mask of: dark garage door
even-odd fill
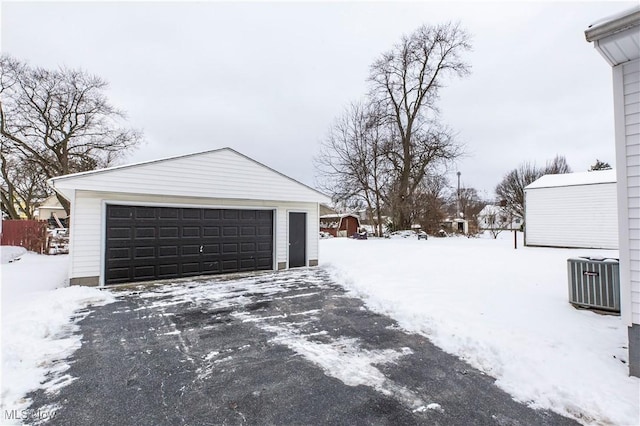
[[[105,272],[105,285],[129,282],[256,270],[271,270],[273,263],[273,210],[248,210],[152,207],[107,205]]]

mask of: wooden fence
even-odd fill
[[[47,248],[47,221],[25,220],[2,220],[2,231],[0,245],[20,246],[37,253],[45,253]]]

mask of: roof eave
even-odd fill
[[[604,20],[589,26],[585,33],[586,40],[589,42],[594,42],[613,35],[617,33],[639,25],[640,25],[640,5],[612,17],[604,19]]]

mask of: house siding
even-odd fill
[[[274,229],[275,240],[274,249],[274,269],[288,259],[288,211],[307,212],[307,264],[317,264],[318,256],[318,210],[317,203],[291,202],[260,200],[241,200],[210,198],[182,197],[144,194],[128,194],[116,192],[86,191],[76,191],[75,198],[73,226],[71,232],[72,250],[73,254],[70,271],[70,277],[72,281],[90,277],[98,277],[102,275],[105,224],[104,213],[105,203],[124,203],[134,205],[171,205],[184,207],[236,208],[271,209],[275,210]]]
[[[525,229],[527,245],[533,246],[591,248],[618,249],[617,199],[615,183],[604,183],[600,184],[526,189]]]
[[[629,285],[630,297],[628,304],[631,315],[626,316],[628,324],[640,324],[640,60],[637,59],[614,67],[614,95],[620,98],[616,103],[616,131],[617,159],[620,174],[619,179],[620,185],[618,189],[622,199],[620,216],[621,260],[623,273],[620,278],[624,281],[623,287]],[[628,264],[628,268],[623,267]]]
[[[330,202],[329,198],[230,149],[223,149],[195,155],[191,155],[107,170],[87,175],[73,175],[56,179],[55,187],[63,190],[67,188],[81,190],[111,192],[126,192],[140,194],[161,194],[169,196],[202,197],[224,199],[272,200],[314,202]]]

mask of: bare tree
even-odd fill
[[[426,178],[414,197],[415,203],[414,209],[416,213],[414,221],[418,221],[425,232],[429,233],[435,233],[439,230],[446,215],[446,191],[448,187],[448,183],[444,174],[429,174]]]
[[[468,220],[470,231],[470,233],[475,233],[477,230],[476,226],[478,214],[488,204],[480,196],[476,188],[461,188],[459,196],[460,211],[464,219]]]
[[[488,213],[479,219],[481,219],[483,223],[483,229],[488,230],[494,239],[497,239],[497,236],[504,230],[508,228],[511,224],[510,219],[511,215],[504,207],[498,206],[489,206],[492,207]]]
[[[496,194],[500,200],[504,201],[506,207],[513,215],[524,218],[525,210],[525,200],[524,191],[525,187],[532,183],[543,175],[570,173],[571,171],[564,156],[556,156],[553,160],[549,161],[544,168],[538,168],[534,164],[526,162],[521,164],[519,167],[509,172],[497,186],[495,190]]]
[[[540,170],[540,176],[548,174],[560,174],[571,173],[571,169],[566,160],[565,156],[556,155],[553,160],[547,162],[545,167]]]
[[[369,216],[374,218],[378,235],[382,234],[382,223],[383,191],[387,182],[382,123],[376,110],[370,105],[359,103],[353,103],[336,121],[329,131],[329,135],[321,145],[320,151],[314,158],[315,165],[321,180],[320,186],[332,195],[334,202],[345,202],[354,198],[362,200],[366,203]]]
[[[0,141],[2,145],[3,164],[10,165],[12,161],[29,162],[37,166],[40,181],[44,182],[51,177],[108,166],[141,143],[141,135],[137,131],[120,127],[118,122],[124,118],[124,113],[111,105],[104,94],[108,84],[102,79],[80,70],[65,69],[53,70],[32,67],[8,56],[1,56],[0,61]],[[15,182],[10,182],[11,174],[3,174],[4,188],[16,188]],[[63,198],[58,198],[68,213],[70,204]]]
[[[33,220],[36,207],[39,201],[47,197],[49,190],[45,181],[41,178],[42,174],[41,168],[37,162],[31,161],[27,158],[23,158],[4,152],[4,146],[0,150],[0,175],[2,179],[0,186],[1,203],[3,212],[6,212],[10,219],[20,219],[22,216]]]
[[[394,168],[393,196],[390,200],[396,227],[407,228],[411,225],[410,220],[411,199],[431,167],[438,162],[452,160],[461,154],[461,148],[454,140],[452,132],[438,122],[437,101],[439,97],[439,91],[447,77],[454,76],[462,77],[469,73],[469,66],[460,56],[471,48],[468,34],[455,23],[435,26],[422,26],[408,36],[403,36],[400,42],[374,62],[370,71],[371,96],[385,112],[385,117],[394,128],[387,154]]]

